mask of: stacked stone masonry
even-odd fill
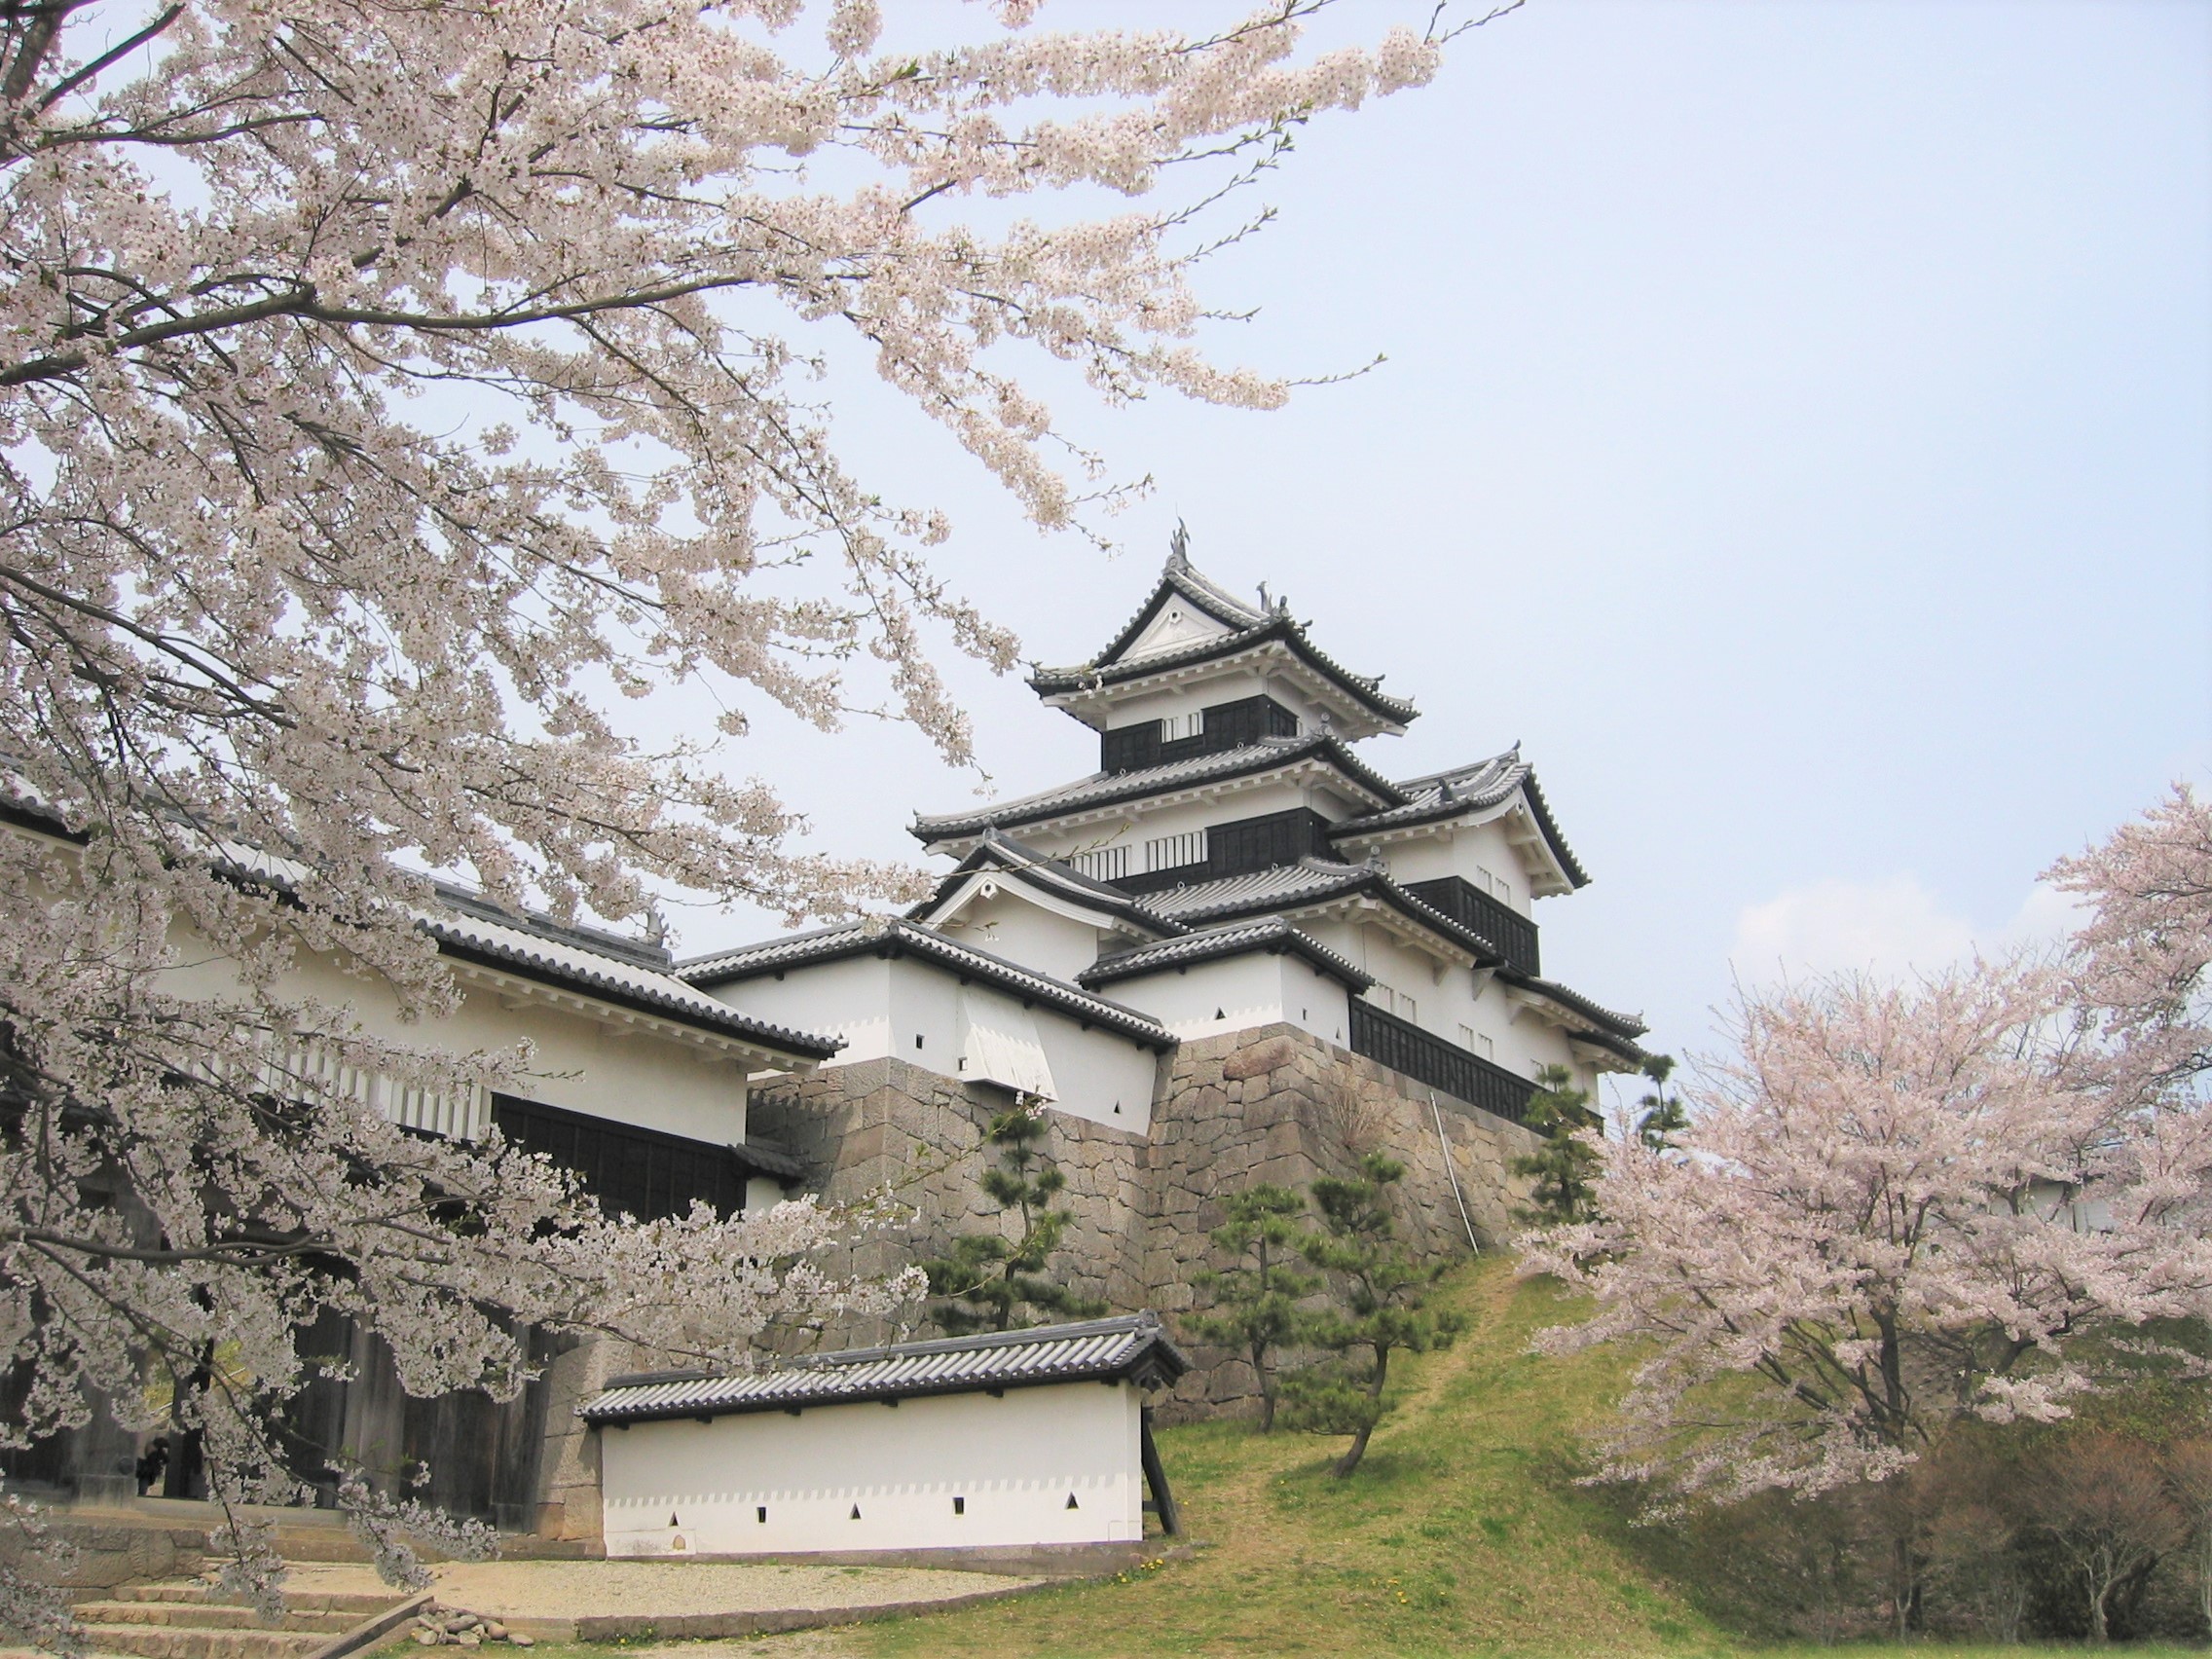
[[[1527,1183],[1511,1174],[1511,1162],[1538,1145],[1532,1133],[1285,1024],[1184,1042],[1163,1066],[1147,1136],[1051,1112],[1048,1150],[1067,1177],[1066,1204],[1075,1217],[1054,1269],[1077,1289],[1124,1310],[1152,1307],[1174,1320],[1194,1309],[1193,1273],[1216,1262],[1208,1234],[1223,1221],[1223,1198],[1264,1182],[1302,1190],[1319,1176],[1352,1174],[1362,1155],[1379,1149],[1406,1165],[1394,1201],[1399,1235],[1423,1258],[1442,1262],[1469,1255],[1468,1225],[1484,1249],[1508,1236]],[[863,1245],[852,1267],[884,1272],[940,1249],[952,1235],[1011,1224],[978,1190],[988,1125],[1011,1102],[1001,1089],[956,1083],[892,1058],[834,1068],[756,1092],[750,1105],[753,1129],[789,1147],[807,1162],[828,1201],[845,1201],[887,1191],[917,1213],[910,1232]],[[1186,1343],[1198,1364],[1161,1410],[1168,1419],[1239,1411],[1257,1390],[1248,1363],[1230,1351]],[[833,1334],[838,1343],[892,1340],[898,1332],[853,1326]]]

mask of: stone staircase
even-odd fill
[[[364,1621],[389,1609],[401,1599],[398,1595],[298,1593],[286,1596],[286,1613],[276,1622],[264,1622],[243,1600],[222,1596],[205,1584],[184,1582],[123,1586],[101,1593],[101,1599],[77,1603],[73,1611],[86,1628],[87,1647],[93,1654],[132,1656],[136,1659],[305,1659]]]

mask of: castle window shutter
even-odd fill
[[[1012,999],[971,984],[961,991],[963,1078],[989,1083],[1050,1100],[1057,1098],[1057,1091],[1031,1014]]]

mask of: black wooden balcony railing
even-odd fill
[[[1512,966],[1531,975],[1541,975],[1537,925],[1457,875],[1439,879],[1406,884],[1406,891],[1470,928],[1493,943]]]
[[[1354,999],[1350,1005],[1349,1034],[1351,1051],[1468,1103],[1517,1124],[1524,1122],[1529,1101],[1534,1090],[1533,1083],[1368,1003]]]

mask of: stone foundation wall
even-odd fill
[[[1047,1148],[1068,1179],[1065,1202],[1075,1215],[1055,1269],[1077,1289],[1124,1310],[1151,1307],[1172,1317],[1194,1308],[1191,1273],[1213,1262],[1208,1232],[1223,1221],[1222,1198],[1262,1182],[1301,1189],[1320,1175],[1350,1175],[1366,1151],[1382,1150],[1407,1166],[1395,1200],[1400,1236],[1421,1256],[1448,1260],[1469,1254],[1469,1225],[1485,1249],[1505,1236],[1526,1184],[1509,1174],[1510,1161],[1537,1146],[1531,1133],[1427,1088],[1288,1024],[1185,1042],[1162,1066],[1147,1136],[1050,1113]],[[847,1201],[886,1188],[919,1213],[912,1231],[858,1249],[849,1267],[877,1272],[940,1250],[954,1234],[1013,1225],[980,1194],[978,1176],[989,1161],[983,1135],[1010,1096],[989,1087],[960,1084],[892,1058],[833,1069],[756,1092],[750,1108],[754,1130],[790,1148],[817,1173],[825,1198]],[[1185,1343],[1198,1366],[1161,1411],[1167,1420],[1238,1409],[1257,1392],[1249,1365],[1233,1353]],[[833,1344],[895,1341],[901,1332],[857,1324],[830,1334]]]

